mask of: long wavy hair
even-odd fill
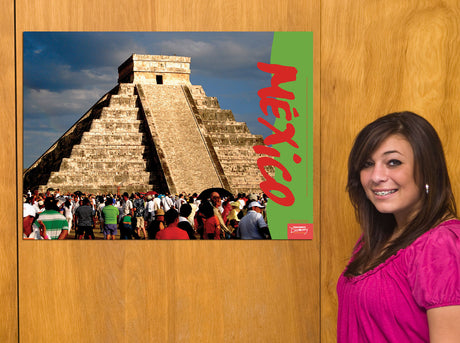
[[[456,206],[449,178],[442,144],[437,133],[429,122],[417,114],[410,112],[399,112],[389,114],[379,118],[365,127],[358,135],[355,140],[348,161],[348,175],[347,190],[357,218],[362,230],[362,235],[354,255],[345,272],[347,276],[359,275],[374,268],[385,261],[399,250],[408,246],[420,236],[448,218],[457,217]],[[420,210],[405,228],[401,235],[394,240],[390,241],[396,227],[396,221],[393,214],[380,213],[367,197],[360,180],[360,173],[373,153],[383,142],[388,137],[395,134],[402,135],[410,143],[414,156],[414,179],[419,188],[422,199],[422,205]],[[424,191],[429,185],[429,192]]]

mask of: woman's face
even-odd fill
[[[421,207],[422,198],[421,192],[414,179],[414,157],[413,150],[409,142],[401,135],[391,135],[373,152],[360,173],[360,180],[368,199],[372,202],[378,211],[382,213],[390,213],[394,214],[398,227],[402,228],[417,214]]]

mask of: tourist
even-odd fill
[[[108,240],[114,240],[117,233],[117,228],[119,211],[118,208],[113,205],[113,198],[108,197],[102,210],[102,215],[104,222],[104,238]]]
[[[200,205],[199,210],[197,214],[198,218],[197,218],[200,225],[200,237],[203,239],[220,240],[223,234],[218,217],[215,213],[213,205],[208,201],[204,200]]]
[[[104,225],[104,219],[102,213],[102,211],[105,206],[105,202],[107,199],[107,197],[101,197],[99,200],[100,202],[97,208],[97,212],[96,212],[99,224],[100,233],[103,233]]]
[[[128,214],[123,216],[120,225],[120,239],[132,239],[136,236],[138,237],[137,235],[133,235],[136,233],[133,229],[133,220],[130,214]]]
[[[73,226],[73,205],[70,200],[71,199],[66,199],[66,200],[62,206],[64,213],[63,213],[66,218],[68,222],[69,233],[69,235]]]
[[[224,219],[223,219],[221,210],[223,210],[222,207],[222,200],[220,194],[217,192],[212,192],[210,196],[210,199],[213,207],[214,215],[216,215],[218,219],[220,227],[223,233],[224,237],[228,234],[229,236],[233,233],[231,229],[226,227],[225,223]]]
[[[240,210],[243,210],[244,206],[245,208],[246,202],[245,197],[245,193],[238,193],[237,198],[237,200],[240,204]]]
[[[147,194],[146,211],[146,226],[148,226],[155,218],[155,212],[154,195],[150,194],[148,196]]]
[[[161,200],[160,195],[156,195],[153,200],[154,202],[154,210],[155,212],[161,208]]]
[[[185,199],[184,198],[184,194],[182,193],[180,193],[176,198],[174,202],[174,206],[177,211],[180,212],[180,209],[182,205],[186,203]]]
[[[135,223],[135,227],[136,235],[140,237],[140,231],[142,231],[144,235],[143,239],[147,239],[147,234],[145,228],[144,214],[145,208],[144,200],[140,197],[140,192],[134,193],[133,207],[133,211]]]
[[[161,208],[156,210],[155,215],[155,219],[148,225],[147,230],[149,239],[155,239],[158,232],[166,227],[164,219],[165,212]]]
[[[169,193],[167,193],[162,197],[161,202],[162,207],[166,214],[166,212],[170,209],[174,207],[174,205]]]
[[[189,236],[187,232],[177,227],[179,220],[179,214],[175,209],[171,208],[170,210],[165,213],[165,217],[166,229],[158,231],[156,235],[156,239],[161,240],[180,240],[184,239],[188,240]]]
[[[195,231],[196,233],[196,225],[195,216],[198,209],[198,205],[194,201],[192,197],[191,196],[188,200],[188,203],[191,207],[191,212],[189,216],[187,218],[190,223]]]
[[[338,342],[459,342],[460,333],[460,221],[456,219],[456,208],[441,142],[435,130],[425,119],[411,112],[389,114],[376,120],[365,127],[355,139],[348,161],[348,178],[347,189],[362,231],[349,264],[339,279],[337,287],[338,297]]]
[[[229,202],[231,209],[227,216],[226,217],[226,226],[230,228],[233,232],[230,238],[236,238],[236,235],[239,224],[240,219],[239,219],[238,215],[240,211],[239,207],[240,203],[237,201],[231,201],[233,202]]]
[[[36,207],[34,203],[34,207],[36,208],[36,213],[38,213],[38,214],[43,212],[44,211],[45,211],[44,201],[45,200],[41,199],[36,203]]]
[[[75,212],[76,225],[77,227],[76,234],[76,238],[80,240],[84,238],[85,239],[95,239],[94,232],[93,233],[94,223],[95,211],[91,205],[91,200],[85,197],[82,201],[82,205],[77,208]]]
[[[232,201],[234,202],[230,202],[231,209],[226,218],[226,224],[227,224],[233,219],[237,221],[239,221],[238,214],[240,211],[240,203],[237,201]]]
[[[246,239],[271,239],[270,234],[268,226],[263,218],[262,213],[264,206],[257,201],[253,201],[248,204],[248,211],[246,215],[241,219],[238,225],[237,238]]]
[[[23,232],[24,238],[30,238],[28,237],[32,235],[33,229],[32,225],[36,218],[37,214],[36,210],[32,204],[34,198],[30,196],[23,199]]]
[[[48,195],[44,202],[45,210],[38,216],[38,221],[42,221],[46,228],[46,232],[49,238],[49,239],[56,240],[58,239],[61,240],[66,238],[68,234],[68,223],[66,219],[63,215],[59,213],[59,209],[57,204],[57,200],[52,195]]]
[[[184,203],[181,207],[179,213],[179,221],[177,225],[179,228],[187,232],[188,235],[191,240],[196,239],[195,234],[196,233],[188,219],[188,217],[191,213],[192,212],[192,208],[190,204],[186,203]]]
[[[129,215],[133,216],[134,214],[134,209],[132,201],[129,198],[129,194],[126,192],[124,192],[122,196],[121,207],[122,213],[120,214],[125,215]]]

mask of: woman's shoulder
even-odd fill
[[[447,304],[459,304],[460,295],[460,221],[456,219],[452,219],[441,223],[423,235],[413,244],[414,248],[411,252],[408,267],[408,278],[413,290],[413,294],[418,304],[426,309]]]
[[[441,257],[448,255],[460,255],[460,220],[456,219],[452,219],[443,222],[423,234],[419,237],[411,244],[406,248],[402,250],[407,260],[410,261],[410,265],[422,261],[426,258],[429,259],[435,256]]]
[[[417,253],[421,250],[432,249],[440,250],[441,254],[444,248],[450,246],[455,246],[460,245],[460,220],[456,219],[451,219],[443,222],[439,224],[435,227],[426,232],[419,237],[411,244],[405,249],[410,251],[413,253]]]
[[[452,218],[444,221],[437,225],[434,229],[439,229],[443,228],[452,229],[457,231],[460,230],[460,220],[456,218]]]
[[[460,220],[456,219],[451,219],[443,222],[439,224],[435,227],[427,232],[423,237],[425,241],[435,241],[439,243],[450,241],[455,241],[460,242]]]

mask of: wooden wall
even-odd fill
[[[16,175],[16,126],[15,108],[16,104],[15,81],[15,60],[14,39],[15,35],[14,18],[14,4],[11,2],[7,4],[3,2],[0,8],[0,68],[1,72],[0,93],[0,117],[3,123],[3,133],[0,138],[1,147],[0,152],[0,219],[3,224],[0,237],[0,297],[3,308],[0,312],[0,341],[13,342],[17,339],[18,323],[17,272],[18,274],[17,254],[18,248],[17,244],[16,207],[17,200]]]
[[[460,97],[460,64],[457,56],[460,51],[459,31],[460,27],[459,5],[458,1],[374,1],[360,0],[356,1],[322,0],[321,5],[321,198],[321,305],[321,337],[323,342],[335,342],[336,299],[335,290],[337,275],[341,273],[352,248],[358,237],[359,228],[354,224],[354,214],[345,191],[347,157],[354,138],[362,127],[379,116],[396,111],[410,110],[424,116],[437,130],[443,142],[457,203],[460,199]]]
[[[359,232],[345,191],[346,159],[354,137],[361,127],[378,116],[397,110],[410,110],[420,113],[432,122],[442,137],[456,194],[460,195],[460,161],[458,143],[460,128],[458,108],[459,72],[459,9],[456,1],[342,0],[303,1],[297,0],[281,0],[272,3],[260,0],[170,0],[73,1],[67,0],[11,0],[2,2],[0,14],[1,69],[0,108],[4,131],[1,137],[0,216],[3,226],[0,244],[2,310],[0,314],[0,342],[60,342],[65,340],[83,342],[335,342],[336,302],[335,285]],[[97,242],[41,242],[22,241],[14,218],[20,219],[21,204],[16,191],[21,188],[22,152],[22,31],[54,31],[142,31],[159,30],[264,31],[301,30],[314,32],[315,68],[315,239],[311,241],[237,242]]]

